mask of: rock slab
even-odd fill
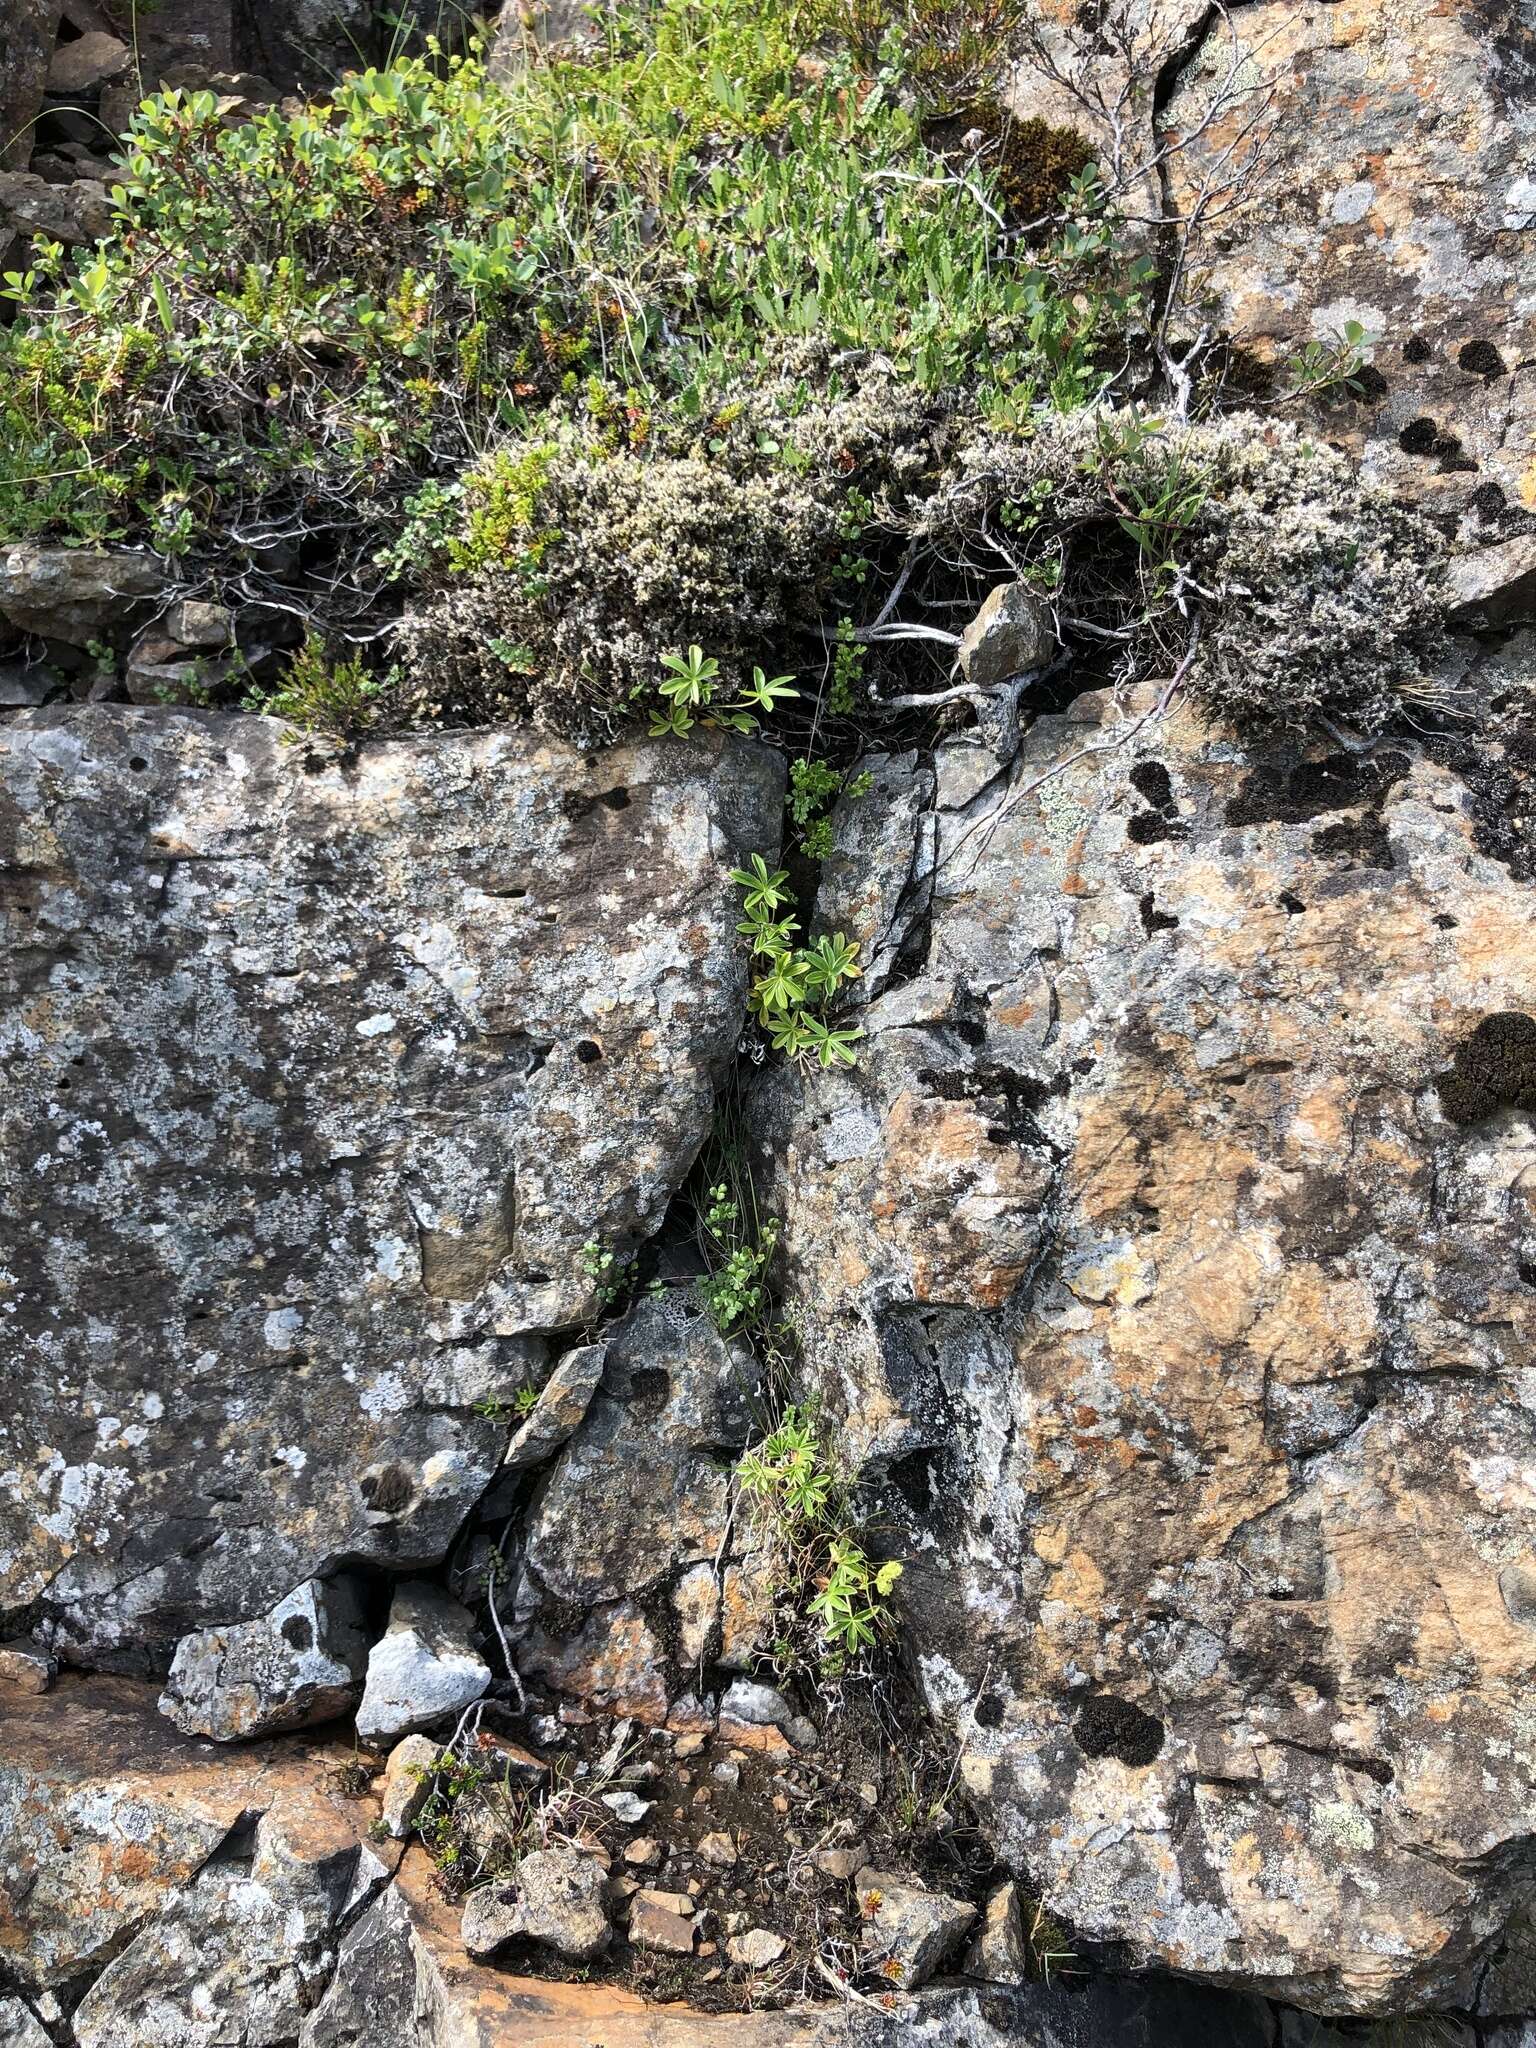
[[[512,730],[370,746],[353,759],[313,749],[264,718],[104,706],[19,712],[0,722],[0,1178],[8,1189],[7,1400],[0,1429],[0,1609],[48,1621],[71,1657],[162,1672],[182,1635],[258,1620],[299,1584],[354,1558],[406,1572],[435,1564],[498,1468],[515,1391],[538,1373],[544,1329],[581,1320],[593,1303],[582,1245],[633,1243],[653,1230],[708,1127],[715,1081],[740,1029],[745,969],[728,869],[778,839],[782,765],[752,745],[623,748],[594,761]]]

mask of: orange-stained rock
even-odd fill
[[[841,1441],[890,1481],[872,1519],[906,1567],[895,1598],[932,1702],[964,1740],[963,1772],[1012,1863],[1069,1927],[1178,1969],[1345,2013],[1456,2003],[1527,1892],[1536,1825],[1536,1432],[1530,1370],[1536,1326],[1536,1145],[1523,1047],[1536,1025],[1479,1027],[1506,1012],[1536,1019],[1536,917],[1528,888],[1484,852],[1466,786],[1411,744],[1383,743],[1367,758],[1243,752],[1178,707],[1132,734],[1106,698],[1084,698],[1034,728],[1010,777],[978,786],[978,749],[951,744],[936,755],[938,852],[926,974],[871,1005],[861,1065],[853,1075],[764,1074],[753,1111],[802,1343]],[[1033,1042],[1018,1031],[1014,992],[1033,971],[1075,992]]]
[[[1384,382],[1370,380],[1360,401],[1329,408],[1323,430],[1360,448],[1368,473],[1416,499],[1463,510],[1475,496],[1463,538],[1496,540],[1510,515],[1536,509],[1536,304],[1528,287],[1536,198],[1529,148],[1532,32],[1507,9],[1414,0],[1265,0],[1216,20],[1199,56],[1183,70],[1161,118],[1175,205],[1187,216],[1207,188],[1215,209],[1192,259],[1203,312],[1277,366],[1352,319],[1380,338],[1372,359]],[[1263,95],[1235,98],[1200,135],[1214,93],[1235,63],[1250,88],[1270,81],[1264,166],[1234,209],[1229,199]]]

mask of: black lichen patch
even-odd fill
[[[1415,335],[1410,337],[1403,347],[1403,357],[1406,362],[1417,365],[1432,359],[1434,351],[1431,345],[1420,336]]]
[[[1478,851],[1504,864],[1518,881],[1536,880],[1536,688],[1525,687],[1499,692],[1489,701],[1480,731],[1471,736],[1444,736],[1431,741],[1427,750],[1457,773],[1469,791],[1468,811]]]
[[[1171,779],[1165,765],[1155,760],[1146,760],[1135,763],[1129,771],[1129,779],[1133,787],[1145,801],[1166,814],[1174,811],[1174,799]]]
[[[985,1132],[990,1143],[1042,1146],[1058,1158],[1060,1154],[1039,1123],[1037,1113],[1057,1090],[1039,1079],[997,1064],[983,1063],[969,1069],[947,1071],[921,1070],[917,1080],[941,1100],[972,1103],[993,1120]]]
[[[1181,822],[1171,820],[1154,811],[1136,813],[1130,820],[1127,829],[1128,837],[1133,844],[1148,845],[1186,837],[1185,828]]]
[[[1163,1723],[1128,1701],[1108,1694],[1089,1699],[1078,1713],[1071,1731],[1079,1749],[1090,1757],[1112,1756],[1134,1768],[1152,1764],[1163,1746],[1165,1731]]]
[[[1372,812],[1355,819],[1339,821],[1314,833],[1310,841],[1310,850],[1316,855],[1342,859],[1354,866],[1391,870],[1395,864],[1388,835],[1378,813]]]
[[[1306,910],[1306,903],[1293,892],[1285,891],[1280,894],[1279,901],[1282,908],[1290,915],[1297,915],[1304,914]]]
[[[1458,353],[1457,361],[1460,367],[1471,374],[1486,378],[1490,378],[1504,374],[1506,366],[1498,348],[1484,337],[1464,344]]]
[[[1268,762],[1254,767],[1226,807],[1225,819],[1228,825],[1245,826],[1268,823],[1299,824],[1330,812],[1367,805],[1378,809],[1393,787],[1409,771],[1409,759],[1399,752],[1389,751],[1362,756],[1338,752],[1318,761]]]
[[[283,1638],[294,1650],[302,1653],[312,1648],[314,1639],[312,1625],[306,1617],[292,1614],[283,1621],[280,1632]]]
[[[1403,428],[1398,437],[1399,447],[1406,453],[1413,455],[1429,454],[1433,449],[1438,436],[1438,429],[1435,421],[1427,416],[1418,416]]]
[[[1452,1067],[1434,1081],[1444,1113],[1453,1122],[1466,1127],[1481,1122],[1502,1108],[1536,1111],[1536,1019],[1513,1011],[1496,1013],[1484,1019],[1456,1052]]]
[[[1497,518],[1505,508],[1507,501],[1505,492],[1497,483],[1489,481],[1480,485],[1471,495],[1469,504],[1480,520],[1486,523]]]
[[[1158,933],[1178,929],[1179,917],[1157,910],[1153,891],[1146,891],[1139,898],[1139,914],[1144,931],[1150,938]]]

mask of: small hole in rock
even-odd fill
[[[145,772],[149,765],[148,760],[141,756],[132,756],[129,762],[129,767],[132,772]]]

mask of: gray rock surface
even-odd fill
[[[840,934],[859,945],[860,978],[853,986],[853,998],[864,1003],[882,992],[898,969],[902,954],[924,914],[932,865],[932,771],[914,751],[897,754],[870,753],[861,757],[850,772],[847,787],[829,814],[831,849],[821,863],[814,918],[815,934]],[[852,794],[868,777],[869,787],[863,794]]]
[[[454,1716],[483,1695],[491,1682],[491,1671],[472,1643],[473,1625],[469,1613],[430,1581],[413,1581],[396,1586],[386,1632],[368,1654],[364,1688],[357,1714],[357,1734],[363,1742],[377,1745]]]
[[[151,556],[94,549],[51,547],[31,542],[0,548],[0,615],[22,630],[77,645],[144,614],[163,587],[163,571]]]
[[[590,1961],[603,1953],[612,1938],[607,1909],[607,1877],[597,1861],[570,1848],[549,1848],[524,1855],[511,1879],[497,1879],[471,1893],[465,1905],[462,1926],[464,1946],[473,1957],[494,1955],[515,1938],[533,1941],[574,1962]]]
[[[0,952],[0,1170],[12,1176],[9,1400],[0,1423],[0,1612],[37,1605],[74,1657],[164,1667],[179,1636],[258,1618],[299,1583],[350,1557],[406,1571],[434,1564],[495,1473],[511,1430],[497,1415],[543,1359],[539,1330],[580,1319],[593,1304],[580,1247],[633,1242],[653,1230],[708,1126],[715,1079],[740,1029],[745,972],[728,869],[777,835],[782,767],[751,745],[619,748],[594,762],[512,730],[372,746],[353,761],[312,750],[261,718],[106,708],[18,713],[0,723],[0,861],[7,873]],[[8,553],[0,582],[42,598]]]
[[[360,1585],[345,1576],[330,1582],[307,1580],[265,1617],[225,1630],[208,1630],[183,1638],[177,1646],[160,1708],[184,1731],[227,1742],[281,1729],[311,1726],[349,1713],[361,1695],[369,1644]]]
[[[726,1529],[729,1460],[719,1455],[744,1445],[753,1429],[752,1397],[758,1372],[745,1349],[722,1340],[707,1317],[675,1297],[638,1302],[610,1338],[601,1384],[580,1427],[561,1451],[530,1512],[524,1557],[526,1581],[519,1599],[520,1612],[532,1612],[541,1595],[589,1606],[635,1594],[676,1569],[715,1558]]]
[[[19,1999],[0,1995],[0,2048],[53,2048],[50,2038],[39,2021],[28,2007]]]
[[[41,236],[66,245],[89,244],[102,239],[111,232],[113,213],[108,190],[102,182],[81,178],[64,185],[51,184],[32,172],[0,172],[0,242],[12,234],[26,237]]]

